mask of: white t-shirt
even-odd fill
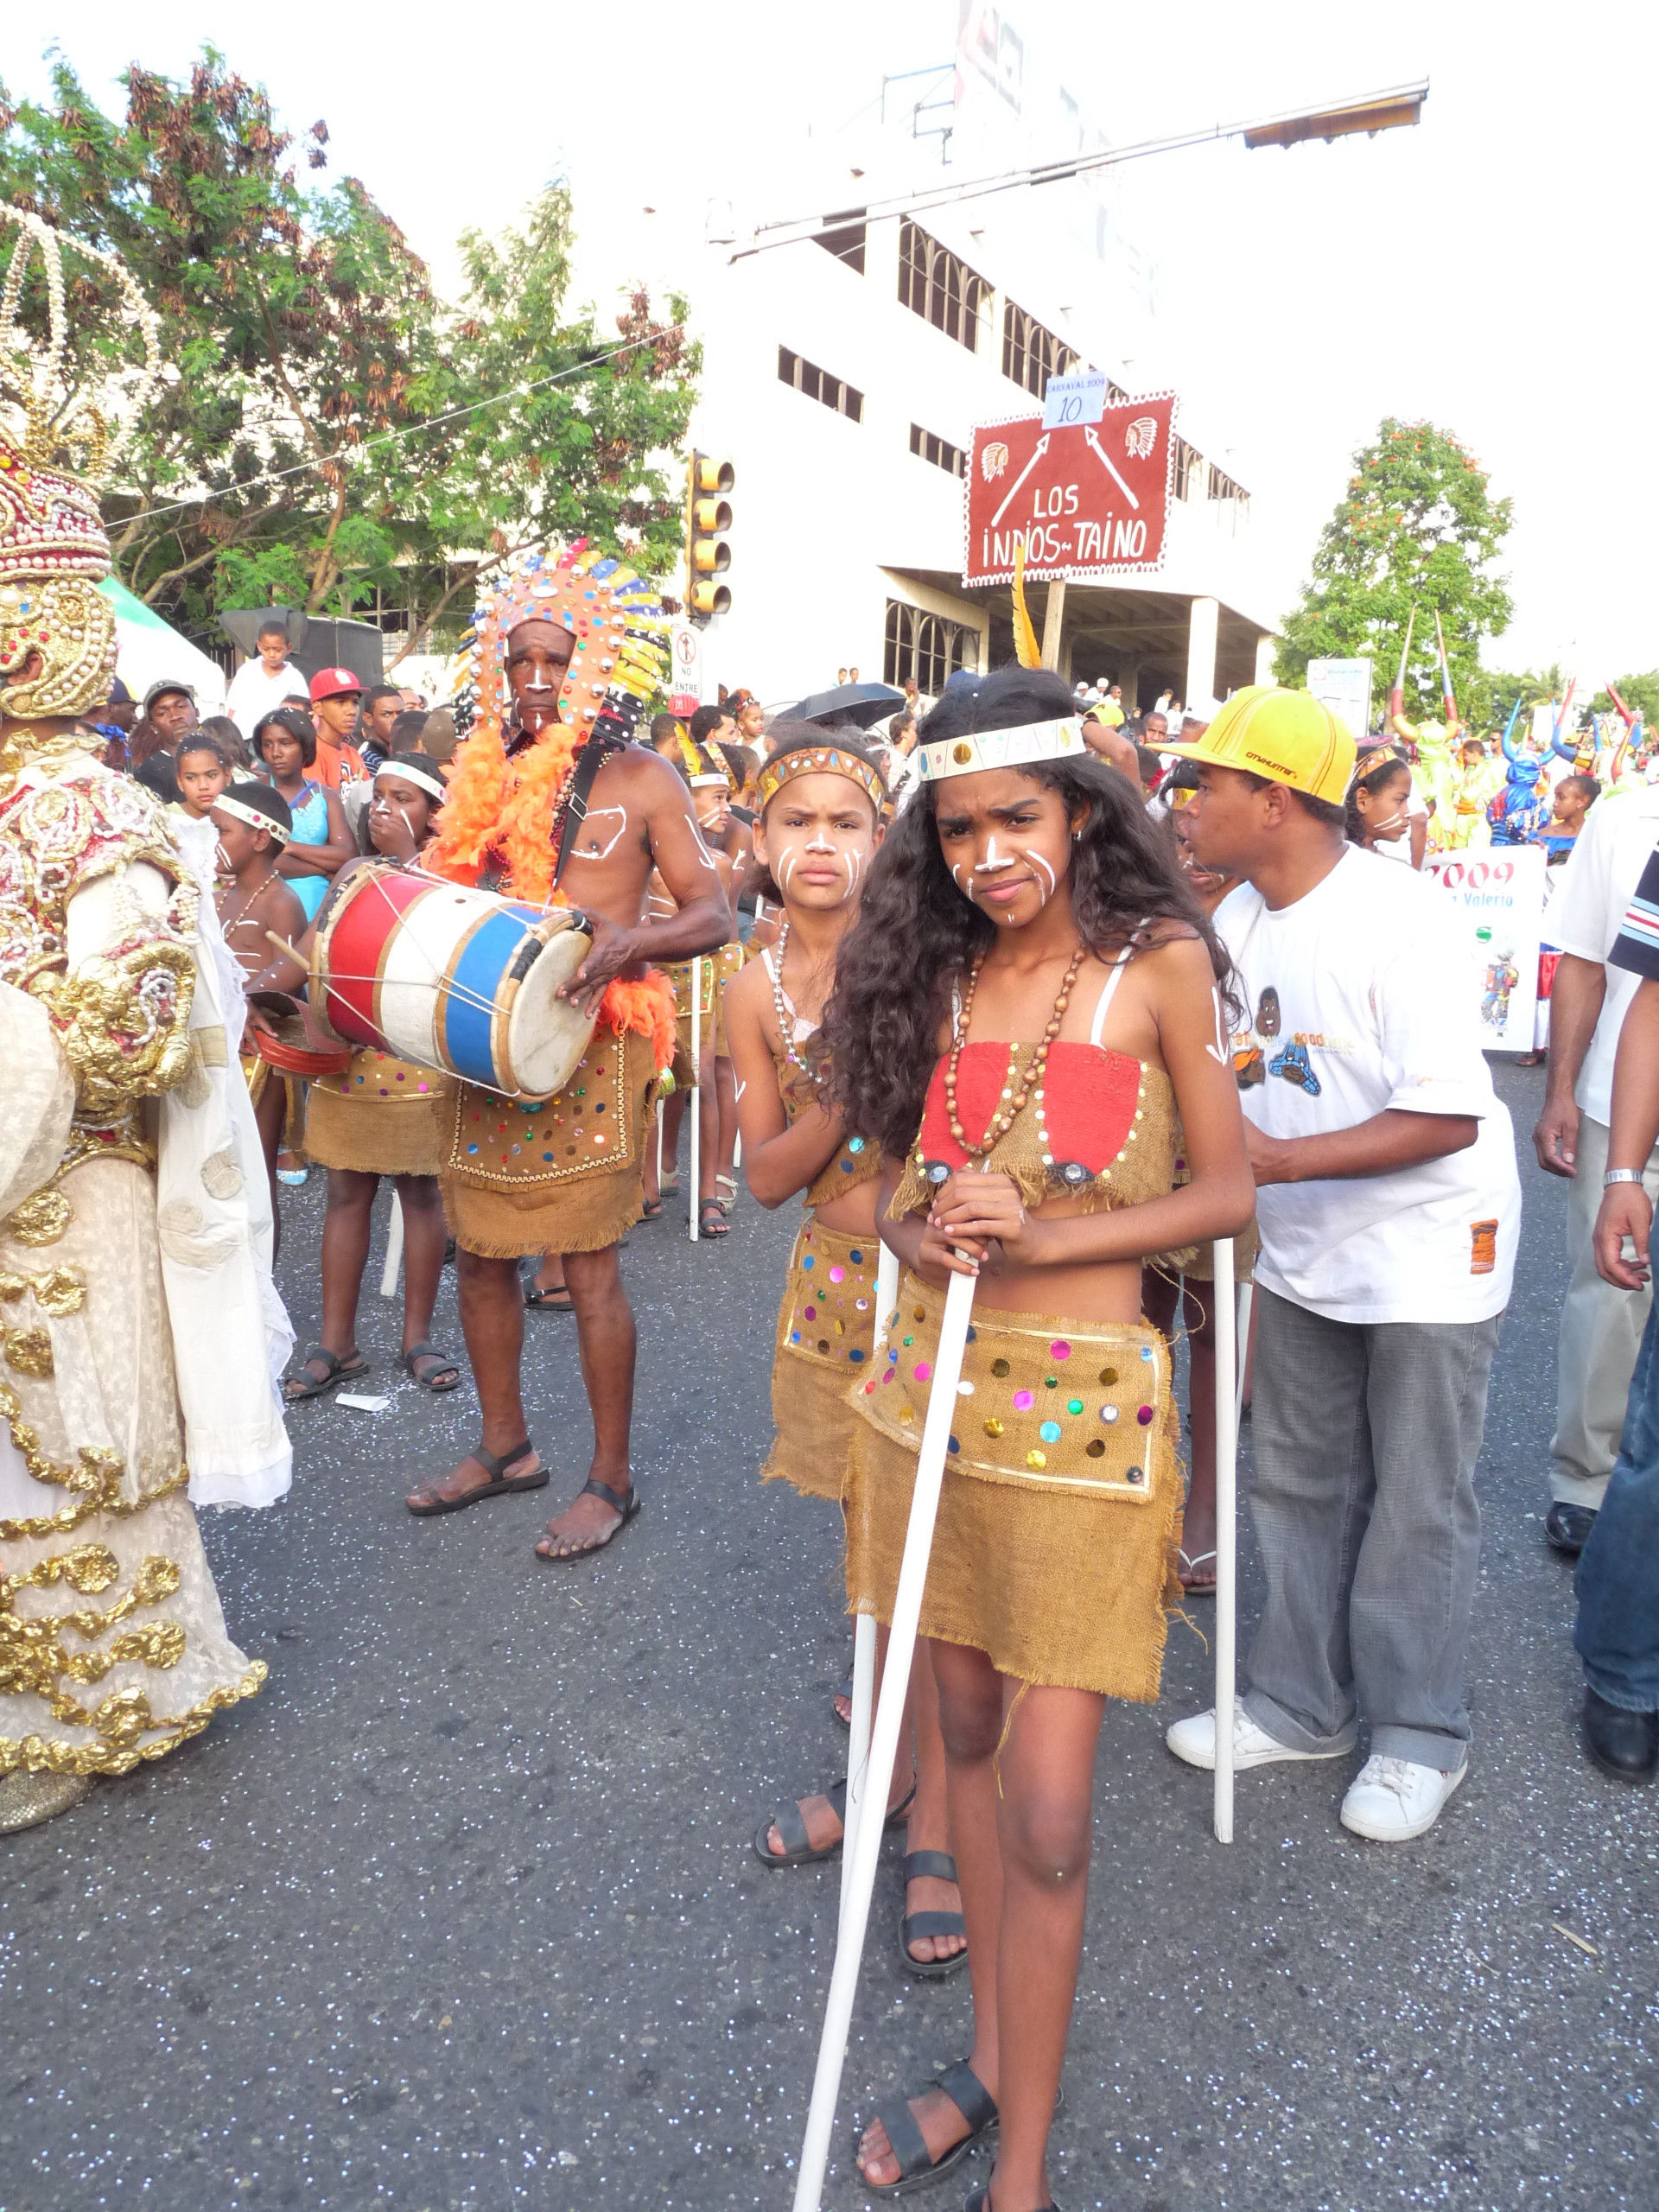
[[[290,663],[285,663],[275,677],[268,675],[261,660],[256,657],[245,662],[231,680],[226,696],[226,712],[250,741],[255,727],[263,716],[283,704],[289,696],[308,692],[308,679]]]
[[[1262,1186],[1256,1197],[1262,1248],[1257,1280],[1277,1294],[1331,1319],[1350,1323],[1472,1322],[1500,1313],[1509,1301],[1520,1225],[1520,1191],[1510,1116],[1495,1095],[1468,1006],[1467,962],[1449,900],[1435,884],[1351,846],[1328,876],[1303,899],[1275,912],[1249,883],[1228,895],[1213,918],[1239,974],[1234,988],[1248,997],[1248,1026],[1234,1032],[1234,1061],[1246,1116],[1266,1134],[1287,1140],[1351,1128],[1388,1109],[1478,1117],[1478,1137],[1470,1148],[1384,1174]]]
[[[1592,806],[1563,868],[1548,909],[1546,941],[1586,961],[1605,963],[1648,858],[1659,837],[1659,787],[1646,785],[1604,796]],[[1613,1066],[1620,1030],[1641,978],[1632,971],[1608,967],[1602,1008],[1580,1073],[1575,1095],[1580,1111],[1605,1125],[1610,1124]]]

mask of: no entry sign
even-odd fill
[[[1174,395],[1166,392],[1112,403],[1097,423],[1045,429],[1041,416],[1027,416],[975,429],[966,488],[964,582],[1003,582],[1012,577],[1015,547],[1024,540],[1027,575],[1074,579],[1156,569],[1162,563],[1173,468]]]

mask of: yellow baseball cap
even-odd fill
[[[1341,720],[1307,691],[1254,685],[1236,692],[1217,712],[1208,728],[1194,743],[1160,745],[1160,752],[1258,775],[1339,806],[1344,802],[1357,760],[1356,742]]]

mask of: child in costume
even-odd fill
[[[1089,752],[1064,680],[1029,666],[951,685],[921,728],[921,789],[887,835],[841,957],[825,1024],[833,1096],[851,1129],[886,1153],[880,1222],[905,1268],[880,1372],[851,1385],[860,1418],[848,1480],[849,1590],[853,1610],[890,1619],[949,1276],[966,1270],[979,1282],[920,1615],[938,1681],[975,2005],[974,2050],[935,2085],[880,2107],[857,2152],[864,2185],[883,2194],[937,2174],[1001,2121],[991,2194],[999,2212],[1030,2212],[1050,2202],[1045,2160],[1081,1947],[1096,1745],[1107,1698],[1156,1697],[1182,1513],[1167,1344],[1140,1316],[1143,1259],[1244,1229],[1255,1200],[1219,988],[1227,963],[1135,788]],[[1175,1187],[1177,1123],[1185,1129],[1188,1180]]]
[[[874,1145],[844,1131],[840,1115],[826,1106],[820,1022],[835,980],[836,952],[856,914],[860,891],[880,840],[886,786],[860,739],[784,723],[760,780],[756,849],[782,906],[780,934],[728,988],[727,1009],[751,1192],[769,1208],[802,1193],[806,1213],[795,1243],[777,1325],[772,1395],[777,1432],[761,1479],[789,1481],[799,1494],[841,1502],[855,1421],[847,1388],[869,1372],[874,1348],[878,1246],[875,1204],[881,1156]],[[931,1668],[921,1654],[912,1675],[910,1721],[916,1750],[916,1782],[895,1770],[893,1819],[907,1806],[906,1914],[899,1932],[900,1959],[910,1972],[931,1979],[960,1967],[966,1938],[947,1841],[943,1749]],[[828,1859],[842,1843],[843,1784],[763,1821],[753,1838],[756,1855],[771,1868]]]
[[[249,980],[261,974],[271,960],[271,935],[296,945],[307,927],[306,912],[294,888],[278,873],[278,862],[291,835],[292,814],[286,798],[265,784],[235,783],[216,798],[209,816],[217,832],[220,868],[217,906],[224,944]],[[260,1056],[257,1028],[245,1032],[240,1063],[256,1119],[270,1186],[273,1224],[280,1226],[276,1168],[286,1128],[296,1146],[302,1116],[302,1086],[296,1077],[283,1074]]]
[[[443,1077],[372,1047],[362,1047],[341,1073],[311,1077],[306,1107],[303,1147],[308,1159],[327,1170],[327,1203],[321,1242],[322,1314],[321,1338],[284,1385],[289,1402],[317,1397],[370,1372],[356,1343],[355,1323],[362,1279],[369,1252],[372,1209],[382,1175],[394,1177],[404,1219],[404,1311],[402,1364],[420,1388],[438,1395],[456,1388],[460,1367],[432,1345],[430,1335],[447,1235],[439,1190],[441,1116],[448,1090]],[[415,862],[436,830],[445,786],[439,764],[418,754],[395,755],[377,769],[365,823],[373,854],[406,864]],[[283,979],[291,989],[303,987],[300,972]],[[309,935],[300,951],[308,960]]]

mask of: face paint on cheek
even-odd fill
[[[970,887],[963,882],[964,869],[957,865],[952,865],[950,872],[956,887],[966,895],[971,896]]]
[[[1047,890],[1042,894],[1042,903],[1046,903],[1053,894],[1057,886],[1057,877],[1054,869],[1043,855],[1033,850],[1027,856],[1035,867],[1041,869],[1048,880]]]
[[[847,862],[849,893],[856,889],[861,871],[862,855],[855,850],[851,850],[844,856]]]

